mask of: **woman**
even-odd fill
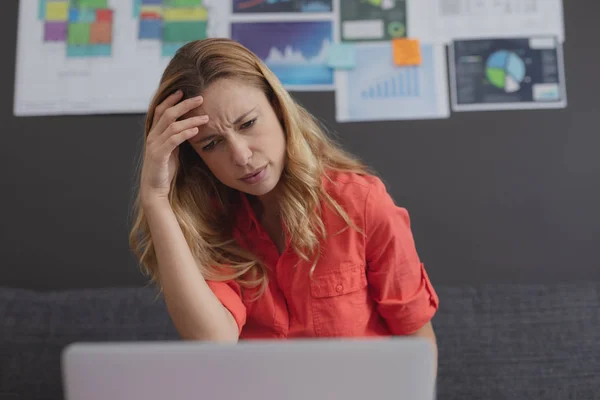
[[[147,115],[145,149],[136,205],[137,218],[130,236],[131,245],[148,275],[161,286],[172,321],[183,339],[222,341],[255,338],[356,337],[411,335],[428,337],[436,344],[430,321],[438,306],[438,299],[415,250],[407,212],[395,205],[380,179],[370,174],[362,163],[333,144],[313,117],[292,99],[272,72],[249,50],[229,39],[208,39],[187,44],[178,51],[166,69]]]

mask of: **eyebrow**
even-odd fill
[[[233,122],[233,125],[236,125],[242,122],[249,115],[256,110],[257,106],[255,106],[250,110],[239,117]],[[199,140],[195,141],[195,143],[203,143],[207,141],[211,140],[217,136],[219,136],[215,134],[211,134]]]
[[[244,114],[242,115],[233,122],[233,125],[236,125],[243,121],[249,114],[256,110],[257,107],[256,106]]]

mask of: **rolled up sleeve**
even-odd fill
[[[222,304],[232,315],[238,326],[238,333],[241,333],[242,329],[246,323],[247,313],[246,307],[243,303],[241,295],[241,289],[238,283],[234,281],[206,281],[212,291]]]
[[[409,215],[406,209],[396,206],[380,179],[375,178],[367,199],[365,213],[367,276],[370,294],[376,303],[379,312],[394,335],[408,335],[417,331],[433,318],[438,308],[439,300],[422,263],[417,253],[411,228]]]

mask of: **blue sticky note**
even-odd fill
[[[354,69],[356,62],[355,48],[353,44],[345,43],[338,43],[336,44],[332,44],[329,50],[327,62],[327,65],[332,68],[339,69]]]
[[[41,20],[45,20],[46,14],[46,0],[39,0],[38,17]]]

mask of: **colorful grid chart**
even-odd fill
[[[39,18],[44,22],[44,42],[62,42],[67,44],[67,57],[86,57],[111,56],[112,52],[113,30],[114,12],[108,6],[108,0],[39,0]]]
[[[208,12],[201,0],[135,0],[135,13],[139,20],[139,40],[156,40],[162,42],[162,56],[171,57],[183,44],[195,40],[207,38]]]

